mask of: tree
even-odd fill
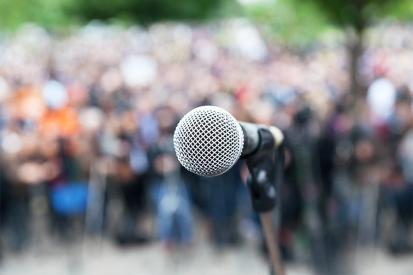
[[[253,6],[247,8],[247,13],[260,22],[271,26],[277,32],[279,28],[286,24],[284,28],[290,33],[302,35],[307,38],[313,39],[327,27],[332,26],[340,29],[344,31],[346,37],[348,50],[351,86],[349,89],[353,95],[353,104],[362,94],[362,84],[360,78],[359,68],[360,58],[363,54],[365,33],[366,29],[373,24],[382,20],[392,18],[400,20],[408,20],[413,18],[413,1],[409,0],[279,0],[275,1],[267,0],[264,5]],[[267,18],[268,22],[263,21],[262,18]],[[283,16],[287,18],[283,21]]]
[[[362,84],[360,78],[359,67],[360,59],[364,50],[364,44],[365,32],[368,27],[374,23],[390,17],[398,19],[409,19],[413,18],[413,6],[412,1],[406,0],[303,0],[306,1],[313,1],[320,11],[325,15],[329,22],[345,30],[347,38],[348,44],[349,61],[351,86],[350,90],[353,94],[353,100],[357,100],[357,98],[363,95],[362,90]]]

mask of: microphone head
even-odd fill
[[[176,128],[174,134],[174,145],[176,154],[179,161],[186,169],[201,176],[211,177],[223,174],[235,164],[241,155],[244,143],[244,137],[242,129],[237,120],[228,112],[218,107],[212,106],[201,106],[190,111],[181,119]]]

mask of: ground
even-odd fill
[[[0,274],[5,275],[125,275],[161,275],[166,274],[189,275],[216,275],[255,274],[268,274],[267,264],[252,246],[244,246],[223,251],[218,251],[206,243],[198,243],[182,251],[170,250],[159,244],[127,248],[120,248],[106,241],[89,241],[78,244],[73,244],[64,248],[53,247],[31,249],[22,254],[16,255],[7,255],[3,263],[0,267]],[[413,275],[413,257],[394,258],[375,249],[375,252],[359,252],[356,256],[357,275],[386,275],[390,274]],[[302,266],[289,266],[287,268],[287,275],[308,275],[312,274],[308,269]]]

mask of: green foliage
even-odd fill
[[[413,19],[413,1],[409,0],[398,0],[396,1],[390,1],[378,12],[378,16],[387,17],[387,18],[399,21],[409,21]],[[377,21],[380,18],[376,18]]]
[[[388,18],[403,19],[413,19],[413,1],[409,0],[302,0],[298,2],[299,0],[290,0],[297,2],[296,6],[300,5],[300,2],[305,3],[314,3],[330,22],[340,27],[350,27],[358,31],[362,31],[371,24],[378,21],[381,21]]]
[[[70,21],[66,14],[64,13],[63,8],[66,0],[0,0],[0,9],[1,13],[0,20],[0,29],[13,29],[25,22],[35,22],[50,27],[52,27],[65,24]]]
[[[83,21],[87,21],[93,19],[98,19],[105,20],[117,17],[126,18],[141,23],[148,23],[163,20],[199,20],[205,19],[216,13],[216,11],[224,1],[222,0],[159,0],[90,0],[86,1],[82,0],[71,0],[70,6],[68,4],[67,12],[72,15]]]
[[[306,45],[317,39],[320,33],[328,29],[327,21],[323,13],[319,10],[317,6],[310,2],[303,1],[298,7],[297,4],[299,3],[294,0],[277,0],[273,1],[270,1],[259,4],[246,6],[244,10],[249,17],[255,22],[256,22],[273,37],[278,40],[286,42],[295,46]]]
[[[74,24],[87,22],[94,19],[113,21],[136,22],[145,24],[156,21],[169,20],[201,20],[224,15],[237,8],[235,0],[125,0],[0,0],[0,29],[13,29],[25,22],[35,22],[51,28]]]
[[[13,29],[25,22],[34,22],[52,28],[87,22],[94,19],[106,20],[110,22],[122,22],[131,23],[136,22],[146,24],[157,21],[168,20],[201,20],[226,16],[238,16],[244,13],[254,21],[260,24],[263,30],[267,30],[276,38],[297,45],[307,44],[319,38],[319,34],[332,27],[363,29],[371,23],[386,18],[397,20],[411,20],[413,16],[413,0],[272,0],[260,1],[256,4],[245,6],[242,12],[237,0],[97,0],[0,0],[0,29]]]
[[[325,33],[326,30],[343,29],[350,28],[360,33],[371,24],[380,21],[388,19],[399,21],[413,19],[413,0],[267,0],[260,4],[249,5],[245,7],[246,14],[254,21],[260,24],[264,29],[268,29],[275,37],[295,46],[306,45],[320,38],[320,34]]]

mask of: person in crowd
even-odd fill
[[[193,217],[190,200],[190,195],[187,184],[181,174],[179,165],[174,153],[172,138],[173,131],[176,124],[177,118],[171,107],[166,106],[160,108],[156,113],[159,123],[159,131],[160,137],[150,150],[150,156],[152,169],[151,184],[151,189],[155,211],[155,218],[158,238],[163,241],[167,248],[172,248],[176,246],[187,246],[191,244],[193,239]]]

